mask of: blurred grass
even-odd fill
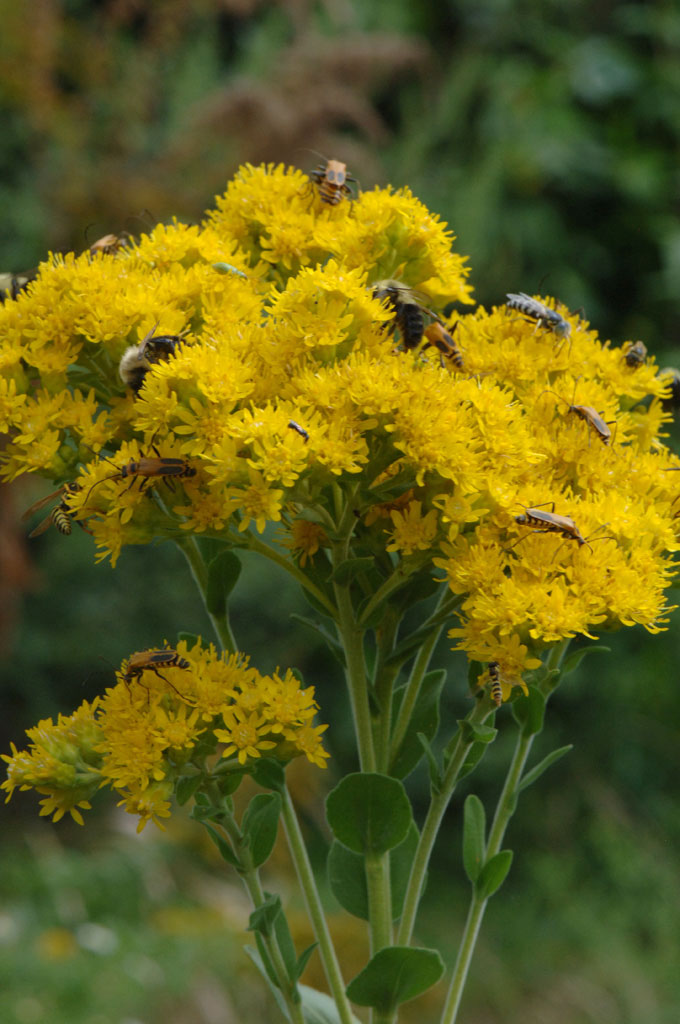
[[[265,3],[254,0],[204,0],[197,4],[37,0],[30,5],[3,5],[0,44],[0,271],[32,267],[49,249],[81,249],[108,231],[137,233],[158,218],[197,219],[241,161],[277,160],[311,167],[321,154],[346,160],[364,189],[378,182],[406,185],[455,229],[460,250],[470,255],[477,298],[498,303],[507,290],[545,291],[584,311],[605,338],[644,338],[662,365],[680,361],[680,234],[677,221],[680,136],[680,11],[676,4],[486,0],[450,2],[388,0]],[[511,875],[489,911],[462,1011],[467,1024],[675,1024],[680,995],[676,965],[680,815],[677,800],[680,716],[675,688],[680,642],[676,615],[668,633],[652,637],[635,628],[604,639],[613,653],[587,659],[556,695],[536,758],[569,741],[576,748],[524,796],[507,841],[517,852]],[[10,1024],[174,1024],[269,1020],[273,1012],[241,949],[246,913],[238,887],[211,859],[181,816],[169,837],[134,834],[103,806],[84,830],[37,821],[34,798],[18,794],[4,812],[0,976],[2,1019]],[[15,514],[4,513],[0,535],[4,636],[2,750],[38,720],[100,693],[125,655],[186,630],[211,636],[182,557],[169,546],[124,551],[118,570],[93,565],[90,538],[49,533],[27,545],[16,515],[41,494],[15,490]],[[327,840],[320,828],[323,788],[352,764],[339,668],[286,613],[306,606],[286,578],[269,568],[245,574],[235,593],[234,630],[259,669],[296,665],[317,691],[334,760],[329,775],[299,780],[313,852],[321,864]],[[418,938],[442,946],[450,962],[466,910],[467,886],[457,870],[463,788],[455,799],[432,871]],[[490,811],[507,745],[504,728],[473,782]],[[461,662],[443,642],[436,657],[452,668],[446,710],[453,721],[468,709]],[[294,921],[300,907],[285,859],[276,856],[269,887],[282,887]],[[433,1020],[444,995],[437,989],[407,1007],[410,1020]],[[409,784],[421,814],[428,784],[420,770]],[[356,933],[349,924],[344,948],[356,952]],[[311,982],[323,984],[313,959]]]

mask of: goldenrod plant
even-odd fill
[[[677,541],[677,458],[664,444],[664,388],[653,359],[627,360],[630,341],[613,346],[554,297],[513,293],[493,309],[473,308],[466,259],[452,250],[453,234],[406,189],[375,188],[330,204],[308,176],[290,167],[243,166],[199,227],[173,222],[111,250],[49,256],[34,281],[0,308],[2,476],[38,473],[57,487],[51,521],[62,534],[75,522],[91,533],[98,557],[115,564],[123,545],[172,540],[185,554],[215,631],[213,643],[188,634],[145,651],[121,651],[121,670],[103,696],[28,731],[29,747],[9,754],[5,791],[34,788],[42,797],[42,814],[79,821],[100,788],[109,787],[143,828],[186,803],[240,876],[253,902],[254,957],[288,1021],[355,1021],[353,1007],[369,1007],[374,1024],[397,1022],[400,1005],[440,981],[446,970],[439,952],[413,943],[417,914],[437,833],[458,782],[478,765],[501,728],[517,738],[490,827],[478,796],[467,797],[462,828],[463,867],[471,882],[470,909],[442,1003],[441,1024],[454,1024],[486,903],[508,875],[513,854],[502,843],[520,793],[570,748],[529,759],[550,695],[592,646],[568,652],[570,640],[641,623],[651,634],[665,628]],[[327,765],[314,689],[293,668],[262,676],[237,645],[228,611],[246,550],[289,572],[310,600],[313,625],[344,668],[357,748],[355,772],[341,779],[327,799],[329,885],[345,911],[367,921],[371,958],[355,978],[344,978],[286,781],[286,764],[304,756],[312,772]],[[310,950],[295,951],[279,897],[264,892],[259,874],[271,851],[281,817],[327,977],[328,994],[299,984]],[[469,660],[468,678],[449,678],[430,661],[443,631]],[[430,803],[424,820],[416,824],[405,780],[422,761],[430,773]],[[457,723],[442,719],[439,700],[445,687],[471,694],[469,713]],[[238,820],[232,795],[247,774],[262,788]]]

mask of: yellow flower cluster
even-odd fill
[[[203,649],[198,642],[190,649],[182,641],[176,650],[140,652],[123,665],[116,685],[90,704],[86,702],[70,716],[60,715],[56,724],[47,719],[27,731],[31,749],[1,756],[8,764],[8,778],[2,785],[10,797],[14,789],[35,789],[45,796],[40,813],[58,820],[67,812],[82,825],[81,809],[90,808],[90,799],[99,787],[109,786],[119,794],[126,811],[140,816],[139,829],[170,814],[170,799],[178,779],[189,772],[202,783],[247,769],[264,754],[285,762],[301,755],[320,767],[326,767],[321,735],[327,727],[311,725],[317,710],[313,687],[303,690],[293,674],[262,676],[240,656],[218,656],[213,646]]]
[[[569,335],[508,305],[443,316],[449,303],[471,303],[464,258],[451,251],[452,234],[407,190],[375,189],[333,206],[323,204],[308,177],[290,168],[243,167],[201,226],[163,225],[117,253],[50,259],[27,291],[0,309],[0,422],[9,434],[2,470],[5,479],[36,470],[58,483],[76,482],[63,499],[72,515],[87,522],[102,555],[117,558],[121,545],[197,533],[242,547],[269,523],[279,523],[300,573],[326,554],[342,507],[352,507],[352,556],[373,559],[383,578],[399,569],[442,575],[459,601],[455,641],[473,660],[499,662],[504,677],[519,680],[547,644],[595,629],[640,623],[653,632],[662,627],[668,609],[663,601],[677,547],[677,461],[663,444],[662,388],[653,360],[630,366],[623,349],[600,341],[594,329],[549,297],[540,300],[568,321]],[[440,318],[458,350],[455,360],[433,343],[407,348],[395,328],[395,304],[374,297],[373,285],[390,278],[414,290],[407,300],[428,325]],[[118,377],[118,360],[149,334],[183,336],[173,352],[154,362],[135,396]]]

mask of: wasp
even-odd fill
[[[128,659],[126,669],[123,675],[123,681],[128,687],[132,680],[139,677],[146,671],[151,671],[166,683],[184,700],[182,696],[173,684],[159,671],[159,667],[170,668],[178,668],[184,670],[191,668],[189,662],[180,656],[176,650],[169,648],[153,649],[133,653]]]
[[[19,293],[27,287],[37,276],[37,269],[30,270],[18,273],[0,273],[0,303],[4,304],[7,299],[14,300],[18,297]]]
[[[137,459],[131,459],[121,467],[116,467],[116,472],[109,475],[91,486],[86,496],[85,502],[94,488],[105,481],[111,479],[130,480],[129,486],[133,485],[136,479],[140,479],[140,491],[146,488],[154,478],[174,477],[179,479],[192,477],[196,475],[196,470],[186,459],[162,457],[156,448],[152,446],[156,457],[143,456]]]
[[[332,159],[320,164],[309,174],[311,179],[317,187],[320,199],[323,203],[333,206],[337,205],[347,196],[352,194],[352,190],[346,182],[357,180],[346,172],[346,164]]]
[[[81,484],[70,482],[34,503],[22,516],[23,521],[30,518],[33,514],[43,508],[56,497],[61,497],[61,501],[51,509],[49,513],[29,535],[29,539],[42,535],[52,524],[63,535],[70,535],[72,531],[73,513],[67,501],[68,496],[81,490]],[[91,533],[83,523],[76,519],[77,524],[86,532]]]
[[[490,690],[492,698],[497,707],[501,707],[503,700],[503,696],[499,663],[496,660],[488,663],[488,672],[490,684]]]
[[[372,287],[372,293],[374,298],[387,302],[392,308],[394,312],[394,321],[389,329],[392,334],[398,326],[403,344],[406,350],[411,350],[420,344],[425,333],[425,313],[431,313],[419,304],[413,292],[398,280],[389,279],[376,282]]]
[[[112,254],[117,252],[128,245],[128,236],[109,233],[96,240],[89,248],[89,253],[93,256],[98,253],[107,254]]]
[[[582,405],[571,404],[549,389],[545,389],[567,405],[568,412],[573,413],[580,419],[587,423],[597,434],[605,445],[610,444],[612,434],[608,424],[603,418],[602,414],[598,413],[593,407]]]
[[[630,341],[624,351],[624,357],[627,365],[632,368],[636,369],[645,362],[647,355],[647,348],[642,341],[639,340],[634,343]]]
[[[174,354],[177,346],[183,339],[183,335],[154,335],[155,325],[138,345],[131,346],[124,352],[119,364],[119,375],[124,382],[137,396],[152,365],[168,358]]]
[[[443,366],[446,358],[456,369],[463,370],[464,362],[461,350],[454,340],[453,336],[460,321],[458,319],[451,333],[447,331],[439,320],[436,320],[424,330],[424,335],[427,340],[423,348],[434,347],[439,351]]]
[[[565,339],[569,337],[571,330],[571,326],[558,312],[539,301],[524,293],[507,293],[506,298],[506,304],[508,308],[517,310],[530,319],[536,321],[536,326],[544,326],[560,338]]]
[[[291,420],[288,423],[288,427],[294,430],[302,437],[305,442],[308,442],[309,438],[308,432],[295,421]]]

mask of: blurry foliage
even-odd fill
[[[143,231],[151,219],[195,219],[241,161],[283,160],[309,169],[323,156],[344,159],[365,189],[378,181],[408,186],[455,229],[458,249],[470,255],[478,300],[499,303],[507,290],[544,291],[585,312],[606,338],[643,338],[661,361],[680,363],[680,8],[670,0],[625,3],[548,0],[361,0],[203,0],[149,4],[138,0],[32,0],[31,4],[3,4],[0,43],[0,271],[33,266],[48,250],[81,249],[106,232]],[[493,903],[464,1008],[469,1024],[675,1023],[680,997],[675,958],[678,912],[673,900],[680,839],[677,673],[680,638],[677,627],[658,637],[628,629],[608,639],[614,653],[587,659],[555,696],[541,752],[574,741],[575,750],[523,796],[510,839],[520,847],[504,899]],[[190,913],[177,906],[186,891],[187,874],[176,891],[153,843],[127,838],[111,854],[67,852],[52,846],[65,824],[27,832],[28,847],[6,861],[2,894],[9,905],[0,933],[10,953],[3,981],[12,998],[8,1021],[114,1021],[126,1016],[176,1023],[207,1019],[206,998],[219,1016],[265,1021],[269,1012],[242,972],[231,989],[224,978],[249,969],[240,950],[223,962],[225,931],[201,923],[195,945],[186,946]],[[4,495],[0,536],[0,637],[6,657],[0,671],[5,711],[0,746],[21,740],[21,729],[101,691],[124,656],[187,630],[210,635],[189,571],[171,546],[125,551],[116,572],[92,564],[92,543],[80,530],[65,539],[51,530],[27,547],[15,515],[42,492]],[[343,771],[347,719],[339,667],[287,613],[308,610],[291,583],[269,566],[243,575],[233,599],[235,633],[260,671],[295,665],[317,690],[330,748]],[[462,921],[438,918],[443,886],[464,898],[465,881],[449,876],[446,839],[434,865],[420,938],[455,945]],[[120,938],[109,960],[69,937],[75,921],[71,899],[84,908],[79,920],[109,925]],[[455,719],[468,709],[460,664],[443,640],[436,660],[453,668],[447,710]],[[476,792],[491,806],[498,761],[507,755],[503,733],[476,777]],[[320,793],[313,786],[307,811],[320,863],[327,841],[319,825]],[[23,818],[34,822],[35,804],[17,799],[4,812],[15,834]],[[464,788],[448,815],[457,838]],[[177,944],[157,933],[179,919]],[[428,784],[421,771],[409,781],[415,795]],[[36,1018],[37,991],[53,1002]],[[162,854],[190,863],[176,844]],[[242,992],[255,1003],[231,1005]]]

